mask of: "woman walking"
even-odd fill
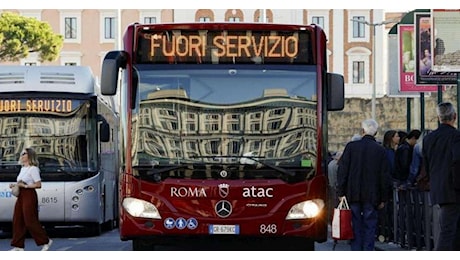
[[[38,215],[38,201],[36,189],[41,189],[41,184],[40,171],[38,167],[38,161],[35,151],[31,148],[27,148],[20,154],[20,164],[22,165],[16,184],[10,184],[10,188],[16,185],[21,189],[14,208],[13,221],[13,232],[11,244],[12,248],[11,251],[24,251],[25,241],[27,230],[38,246],[42,246],[42,251],[47,251],[51,245],[53,241],[47,236],[46,232],[40,223]]]

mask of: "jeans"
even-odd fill
[[[350,206],[352,213],[352,221],[354,237],[351,241],[350,245],[352,251],[373,251],[375,246],[375,237],[378,220],[378,212],[377,207],[370,203],[351,203]]]

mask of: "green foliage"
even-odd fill
[[[47,61],[55,61],[58,57],[63,45],[63,35],[55,34],[52,28],[47,22],[43,22],[33,18],[21,16],[10,12],[5,12],[0,14],[0,61],[17,61],[20,59],[28,57],[29,53],[36,52],[38,53],[40,62]]]

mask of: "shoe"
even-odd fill
[[[53,240],[49,239],[49,242],[47,244],[43,245],[43,246],[41,250],[42,251],[48,251],[53,242]]]
[[[24,251],[24,248],[14,247],[13,248],[8,251]]]

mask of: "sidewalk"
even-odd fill
[[[410,251],[410,250],[402,248],[397,244],[391,243],[384,243],[377,241],[375,243],[375,251]],[[350,251],[350,246],[348,242],[348,240],[343,240],[337,241],[334,245],[334,241],[333,239],[329,239],[329,240],[332,245],[332,251]]]
[[[399,245],[391,242],[384,242],[376,241],[375,244],[375,251],[412,251],[408,249],[407,248],[403,248]]]
[[[375,242],[375,251],[412,251],[406,248],[403,248],[397,244],[390,242],[381,242],[377,240]],[[350,246],[348,242],[350,241],[346,240],[340,240],[335,243],[331,236],[331,225],[328,225],[328,242],[329,244],[329,240],[332,244],[332,250],[335,251],[350,251]]]

